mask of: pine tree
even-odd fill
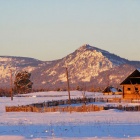
[[[31,92],[33,83],[30,81],[31,73],[29,73],[26,71],[21,71],[19,72],[15,75],[14,88],[17,93],[21,93],[22,94]]]

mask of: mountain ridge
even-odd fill
[[[73,52],[61,59],[50,61],[41,61],[33,58],[5,56],[0,56],[0,65],[1,63],[0,70],[0,87],[9,87],[10,83],[9,82],[10,75],[9,73],[9,69],[12,69],[13,71],[26,70],[32,73],[31,79],[33,82],[33,88],[36,89],[42,89],[55,90],[59,88],[66,89],[67,86],[66,81],[66,73],[65,68],[67,67],[69,72],[69,76],[71,88],[74,89],[79,85],[83,85],[83,83],[87,85],[88,88],[93,88],[105,87],[108,83],[106,74],[107,75],[111,74],[110,75],[109,80],[111,85],[119,86],[119,82],[129,74],[133,70],[138,67],[140,68],[140,61],[130,61],[126,59],[109,52],[93,46],[88,45],[90,44],[87,44],[83,45]],[[5,58],[5,62],[1,60]],[[116,70],[118,69],[119,73]],[[10,60],[7,59],[10,58]]]

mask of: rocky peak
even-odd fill
[[[83,45],[78,49],[77,50],[77,51],[81,51],[92,50],[96,50],[96,47],[90,46],[89,44],[85,44]]]
[[[76,50],[80,51],[84,51],[87,50],[92,51],[96,50],[96,51],[104,53],[109,53],[109,52],[98,48],[94,46],[90,46],[89,44],[85,44],[83,45],[78,49]]]
[[[126,71],[127,70],[120,65],[125,64],[130,64],[134,66],[140,67],[140,62],[135,62],[127,60],[109,52],[90,45],[89,44],[85,44],[72,53],[63,58],[62,59],[49,62],[44,62],[34,59],[30,58],[16,57],[0,56],[0,65],[1,63],[0,72],[0,86],[9,86],[9,81],[10,83],[9,76],[10,78],[9,71],[9,66],[13,68],[13,70],[17,68],[20,69],[26,69],[26,70],[31,72],[32,74],[31,78],[34,84],[33,87],[38,88],[52,88],[57,87],[61,88],[62,86],[66,86],[65,82],[66,82],[65,66],[67,66],[69,71],[69,76],[71,84],[71,85],[75,86],[77,84],[81,82],[91,82],[91,79],[97,83],[94,83],[98,85],[98,84],[102,85],[106,79],[106,72],[110,73],[112,69],[113,70],[118,68],[116,67],[121,67],[116,72],[112,72],[111,78],[113,79],[114,78],[119,84],[120,80],[117,76],[118,76],[118,71],[122,71],[122,73]],[[119,76],[123,79],[123,74]],[[113,74],[116,73],[116,75]]]

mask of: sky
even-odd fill
[[[140,61],[140,7],[140,0],[0,0],[0,56],[17,56],[30,57],[45,61],[60,59],[73,52],[81,46],[85,44],[91,45],[118,55],[124,58],[131,60],[136,60]]]

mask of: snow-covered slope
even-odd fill
[[[6,85],[6,87],[10,85],[10,81],[9,79],[11,75],[11,71],[12,71],[12,75],[13,77],[15,73],[21,70],[26,70],[30,72],[31,72],[37,68],[39,64],[40,66],[43,62],[32,58],[22,57],[6,56],[0,56],[0,87],[5,87]]]
[[[71,88],[75,88],[79,85],[85,84],[86,82],[87,88],[90,84],[90,88],[94,86],[95,87],[106,86],[107,84],[107,72],[112,71],[116,69],[117,69],[124,75],[122,75],[118,77],[118,72],[116,71],[112,72],[112,75],[110,75],[110,80],[116,84],[117,84],[131,72],[135,69],[136,64],[140,66],[140,62],[134,63],[118,56],[110,53],[106,51],[86,44],[86,45],[81,46],[80,48],[76,50],[72,53],[61,59],[50,65],[45,66],[38,69],[33,72],[33,77],[34,77],[39,74],[39,77],[36,77],[36,79],[33,78],[34,82],[36,88],[40,83],[42,88],[54,89],[63,88],[61,89],[66,89],[66,73],[65,68],[67,67],[69,72],[69,76]],[[125,65],[127,65],[127,69],[126,70]],[[125,69],[125,74],[124,72]]]
[[[106,84],[107,80],[107,75],[110,75],[110,80],[114,82],[113,84],[119,84],[123,78],[124,78],[128,75],[125,74],[128,74],[137,67],[140,67],[140,62],[138,61],[130,61],[126,59],[120,57],[107,51],[85,44],[76,50],[72,53],[61,59],[54,61],[49,62],[45,62],[30,58],[16,57],[0,57],[0,75],[1,73],[0,79],[0,83],[2,87],[4,84],[8,86],[7,81],[9,81],[10,83],[9,76],[10,78],[9,68],[13,68],[13,71],[17,71],[23,69],[31,72],[32,76],[30,77],[34,84],[33,85],[34,88],[40,88],[51,89],[66,88],[66,67],[68,68],[70,83],[72,88],[76,88],[79,84],[85,83],[92,86],[91,82],[95,84],[93,85],[99,87]],[[120,77],[118,73],[119,72],[114,69],[118,69],[122,74],[125,69],[126,72]],[[127,70],[125,67],[127,64]],[[97,82],[92,82],[95,81]]]

